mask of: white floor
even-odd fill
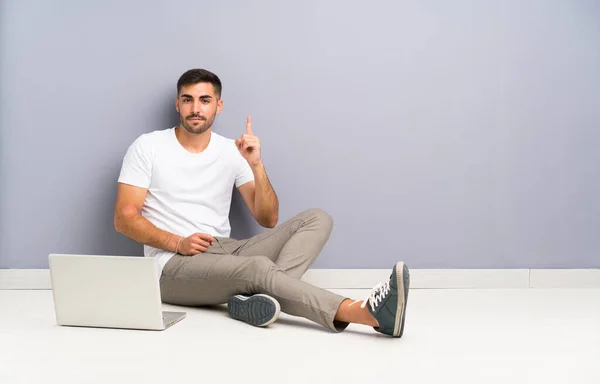
[[[268,328],[255,328],[228,318],[225,307],[212,309],[184,308],[188,317],[164,332],[61,327],[55,324],[51,291],[0,291],[0,383],[271,383],[500,383],[504,384],[525,383],[600,383],[600,289],[436,290],[413,289],[410,294],[404,338],[392,339],[376,333],[366,326],[351,325],[344,333],[335,334],[305,320],[285,315]],[[354,298],[362,298],[368,290],[332,290]],[[165,305],[165,310],[183,308]]]

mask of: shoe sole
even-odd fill
[[[406,309],[410,282],[409,268],[402,262],[398,262],[395,267],[396,269],[396,281],[398,289],[398,301],[393,337],[402,337],[404,329]],[[401,291],[403,295],[400,294]]]
[[[280,313],[280,305],[277,300],[267,295],[261,294],[255,294],[255,295],[248,297],[241,295],[236,295],[229,298],[228,303],[228,310],[231,317],[237,320],[242,321],[254,326],[263,327],[267,326],[274,322],[278,317]]]

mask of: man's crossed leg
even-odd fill
[[[388,281],[375,287],[361,305],[353,305],[357,302],[299,280],[317,257],[329,238],[333,227],[333,219],[322,210],[310,209],[271,229],[249,239],[241,240],[216,237],[214,243],[206,252],[191,256],[175,255],[167,262],[161,277],[161,293],[164,302],[179,305],[198,306],[228,303],[229,312],[232,317],[254,325],[265,326],[276,320],[280,309],[286,313],[307,318],[337,332],[342,331],[351,322],[372,326],[378,331],[397,337],[402,337],[409,284],[409,269],[401,262],[396,264]]]

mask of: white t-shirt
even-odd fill
[[[212,132],[208,146],[203,152],[196,154],[187,151],[179,142],[175,134],[175,127],[143,134],[136,139],[128,149],[124,158],[118,182],[149,189],[141,212],[142,216],[160,229],[185,237],[197,232],[207,233],[214,236],[229,237],[230,233],[229,213],[234,185],[238,187],[255,179],[247,161],[241,156],[234,141]],[[156,258],[159,265],[159,276],[166,263],[176,253],[144,245],[144,256]]]

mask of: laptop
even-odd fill
[[[145,330],[164,330],[186,317],[186,312],[172,312],[162,311],[157,262],[154,258],[127,256],[49,254],[49,265],[56,318],[58,325],[71,326],[134,329]]]

